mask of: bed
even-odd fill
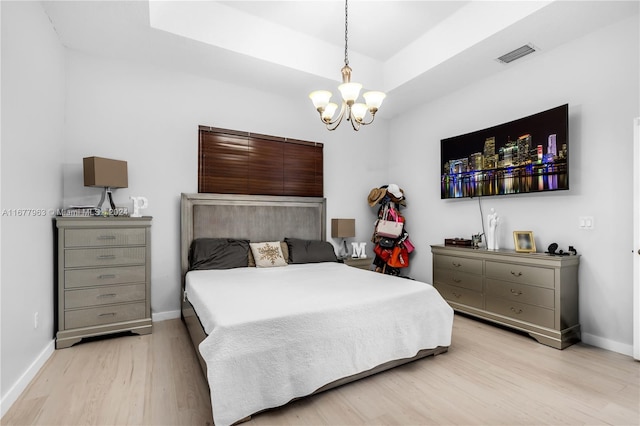
[[[286,197],[215,194],[181,194],[182,317],[188,329],[210,389],[214,422],[218,426],[240,422],[261,411],[283,405],[292,400],[332,388],[413,360],[446,352],[450,344],[454,312],[432,286],[421,282],[366,271],[337,262],[331,245],[325,241],[325,199],[313,197]],[[243,252],[247,258],[246,266],[239,260]],[[268,263],[288,261],[280,267]]]

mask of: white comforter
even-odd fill
[[[256,412],[285,404],[295,397],[305,396],[332,381],[364,371],[391,360],[413,357],[420,350],[450,345],[454,312],[430,284],[370,272],[336,263],[320,263],[270,268],[247,268],[188,272],[186,280],[187,297],[194,307],[208,335],[199,348],[207,366],[214,421],[217,426],[228,425]]]

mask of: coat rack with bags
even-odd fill
[[[405,218],[401,213],[401,207],[406,207],[406,201],[403,190],[396,184],[389,184],[371,190],[368,197],[369,206],[378,208],[376,221],[372,238],[375,256],[373,263],[377,272],[391,275],[400,276],[401,270],[409,266],[409,255],[414,249],[407,230]]]

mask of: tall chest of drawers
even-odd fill
[[[578,305],[578,278],[579,256],[555,256],[539,253],[518,253],[507,250],[490,251],[479,249],[433,245],[433,284],[455,310],[526,332],[541,343],[560,349],[564,348],[580,340],[580,331]]]
[[[149,334],[152,330],[150,301],[151,243],[151,217],[134,218],[124,217],[103,218],[99,217],[60,217],[55,219],[57,256],[56,275],[56,348],[66,348],[87,337],[130,331],[137,334]]]

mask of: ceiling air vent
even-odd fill
[[[521,58],[538,50],[531,44],[527,44],[510,52],[503,55],[496,59],[499,62],[506,64]]]

